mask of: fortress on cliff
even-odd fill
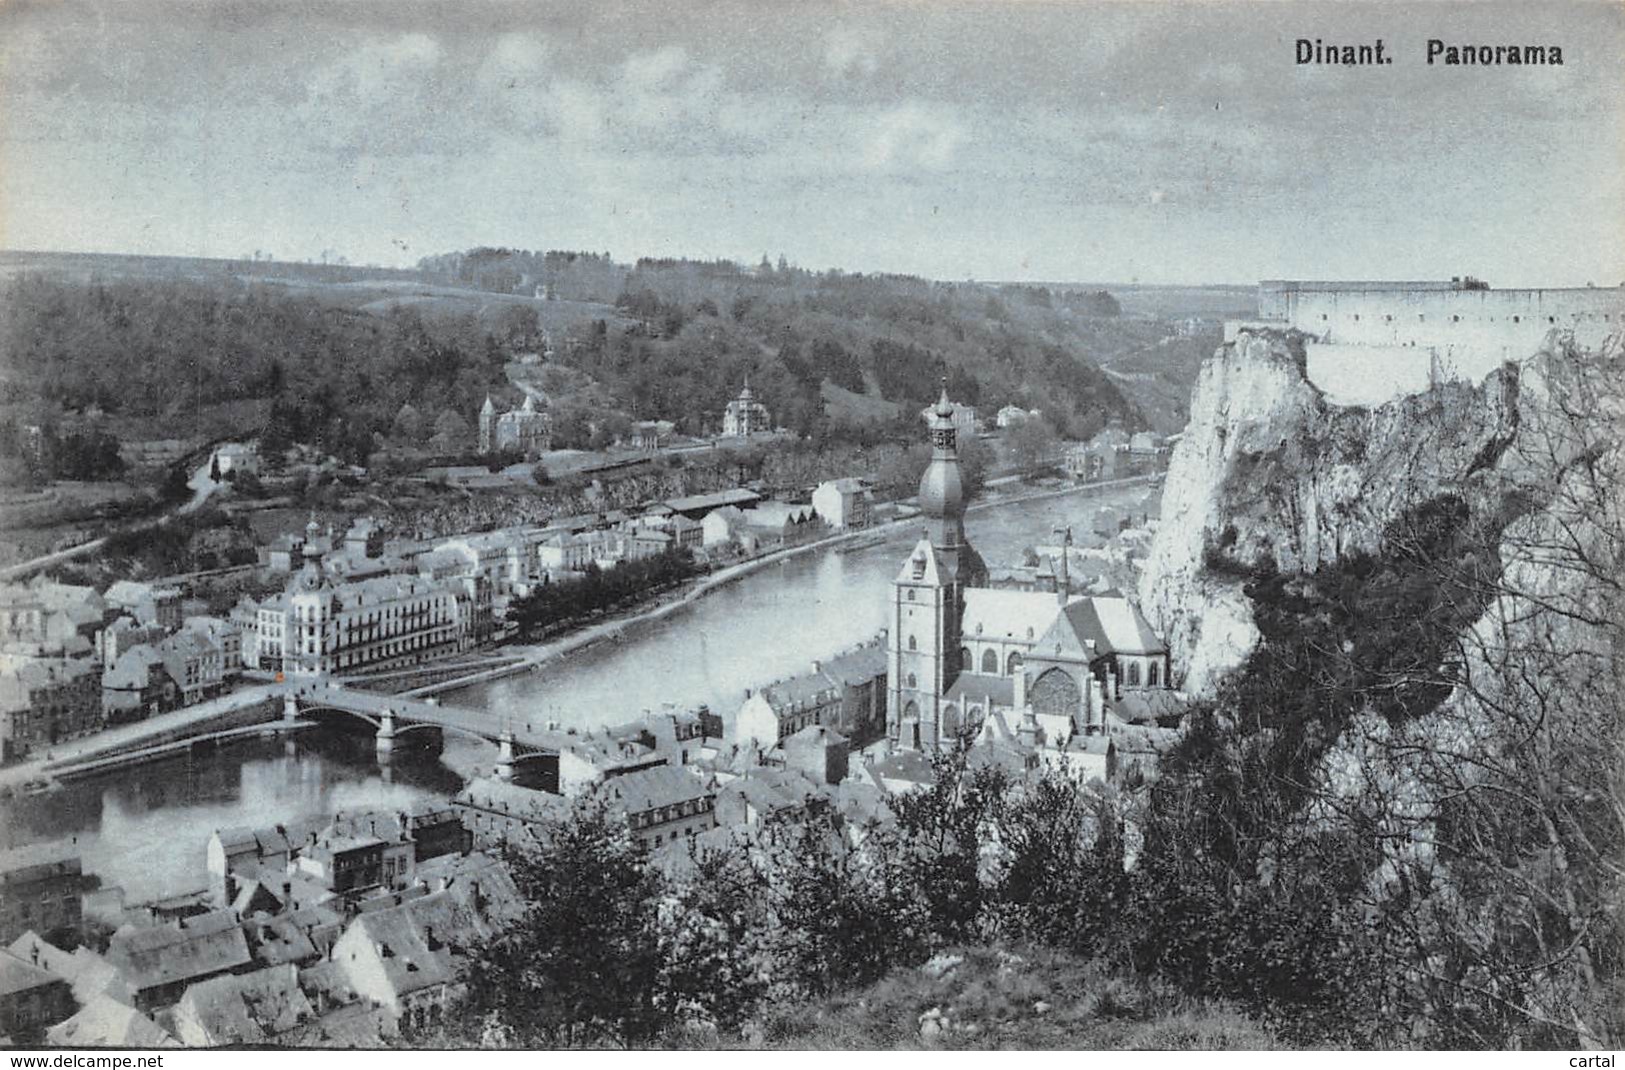
[[[1259,283],[1259,319],[1226,323],[1225,340],[1231,343],[1243,330],[1292,329],[1311,337],[1306,343],[1307,377],[1335,401],[1352,404],[1375,404],[1455,378],[1477,382],[1505,362],[1525,359],[1570,338],[1578,348],[1598,349],[1607,337],[1625,331],[1625,287],[1538,289],[1495,289],[1471,276],[1444,281],[1321,281],[1267,280]]]

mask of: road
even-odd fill
[[[0,568],[0,581],[11,581],[94,553],[106,545],[107,537],[103,536],[82,544],[34,558],[27,561]],[[199,508],[221,485],[210,478],[210,463],[214,455],[211,450],[209,457],[190,478],[187,485],[193,492],[193,497],[175,511],[157,518],[155,523],[163,525],[175,516],[189,514]],[[145,527],[154,522],[143,521],[136,527]]]

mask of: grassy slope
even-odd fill
[[[763,1024],[761,1035],[749,1038],[768,1048],[834,1050],[916,1048],[1148,1049],[1201,1050],[1274,1048],[1279,1044],[1269,1031],[1224,1005],[1200,1002],[1112,973],[1095,961],[1048,949],[976,947],[953,952],[963,960],[938,976],[931,969],[899,969],[872,986],[836,995],[816,1004],[788,1009]],[[921,1028],[922,1016],[932,1013],[938,1027]]]

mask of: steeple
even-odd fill
[[[941,397],[932,412],[930,423],[930,438],[933,449],[931,459],[921,479],[918,500],[921,511],[928,521],[928,535],[933,546],[947,557],[947,567],[960,582],[973,586],[986,584],[986,566],[970,545],[963,532],[963,519],[966,507],[962,473],[957,450],[957,432],[953,421],[954,407],[948,396],[944,377]]]

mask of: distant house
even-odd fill
[[[260,472],[260,460],[256,446],[252,444],[234,443],[227,443],[220,446],[214,451],[212,464],[217,465],[222,478],[232,473],[256,475]]]
[[[702,545],[706,547],[715,547],[738,542],[745,528],[744,511],[732,506],[727,506],[708,513],[700,523],[702,531]]]
[[[646,451],[656,451],[665,447],[669,442],[675,430],[675,424],[669,421],[641,421],[633,425],[630,435],[630,442],[634,449]]]
[[[831,528],[838,530],[860,529],[871,525],[873,517],[872,493],[862,480],[849,477],[825,482],[817,487],[812,496],[813,507]]]
[[[727,403],[723,416],[722,435],[729,437],[745,437],[770,430],[771,418],[767,409],[753,394],[747,380],[738,396]]]
[[[963,442],[977,433],[978,429],[976,410],[974,406],[950,401],[952,409],[951,421],[959,436],[959,440]],[[932,419],[936,407],[934,404],[921,410],[920,415],[928,424]]]
[[[102,675],[102,701],[104,717],[108,723],[124,723],[139,720],[177,708],[181,700],[180,689],[165,669],[163,657],[154,646],[142,644],[123,652]]]
[[[995,417],[996,426],[1000,429],[1010,428],[1039,415],[1039,410],[1027,410],[1015,405],[1007,405],[999,409]]]

